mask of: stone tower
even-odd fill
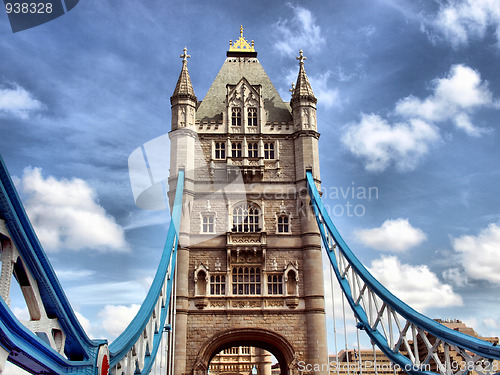
[[[305,72],[303,52],[298,58],[300,69],[290,103],[283,101],[258,60],[253,41],[248,44],[240,28],[240,39],[230,45],[226,59],[203,101],[197,102],[187,67],[187,54],[185,48],[179,79],[171,99],[172,108],[170,197],[174,194],[177,169],[184,168],[186,176],[183,215],[181,221],[177,270],[175,337],[175,374],[205,374],[212,358],[224,349],[241,346],[252,346],[271,352],[279,362],[282,374],[298,374],[300,363],[328,364],[327,353],[320,235],[310,207],[306,187],[306,171],[311,170],[319,186],[318,134],[316,123],[316,100]]]

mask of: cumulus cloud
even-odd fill
[[[418,119],[392,124],[377,114],[362,114],[360,123],[348,125],[342,137],[343,144],[356,156],[365,161],[365,169],[372,172],[381,172],[393,164],[400,171],[406,171],[414,169],[420,160],[428,151],[430,146],[441,138],[436,127],[424,121]]]
[[[394,164],[399,171],[406,171],[413,170],[432,145],[441,138],[438,125],[449,121],[457,128],[472,136],[477,137],[491,130],[478,127],[474,125],[471,116],[476,110],[483,108],[500,108],[500,102],[494,98],[488,87],[488,82],[481,80],[480,73],[469,67],[462,65],[453,65],[446,77],[432,80],[433,93],[427,97],[423,99],[411,95],[398,101],[395,105],[395,110],[389,115],[396,118],[396,121],[391,121],[377,114],[362,114],[359,122],[347,125],[342,138],[344,145],[355,155],[364,161],[366,170],[377,172],[383,171]]]
[[[466,286],[470,283],[469,282],[468,278],[463,269],[457,268],[459,267],[454,267],[443,271],[442,275],[445,281],[449,282],[449,283],[458,287],[462,287]]]
[[[129,306],[121,305],[106,305],[98,314],[102,321],[102,327],[110,336],[115,337],[119,336],[125,329],[135,316],[139,310],[140,305],[136,304],[133,304]]]
[[[294,16],[290,19],[283,19],[277,22],[274,26],[277,32],[278,39],[274,44],[274,48],[280,53],[284,55],[293,55],[298,53],[299,49],[306,49],[314,53],[319,51],[326,41],[322,35],[320,26],[315,23],[315,19],[311,11],[303,7],[293,5],[289,3],[286,5],[291,8]]]
[[[31,113],[43,109],[43,104],[38,100],[32,94],[22,87],[15,83],[12,87],[8,87],[0,85],[0,113],[6,113],[23,119],[27,119]]]
[[[369,229],[364,229],[356,231],[355,234],[359,240],[366,245],[381,251],[398,252],[404,252],[420,244],[427,239],[426,235],[421,229],[415,228],[409,223],[408,219],[399,218],[392,220],[386,220],[381,227]]]
[[[479,72],[469,67],[460,64],[452,66],[447,76],[433,81],[434,90],[433,94],[423,100],[413,96],[409,96],[403,99],[396,104],[395,112],[404,117],[417,117],[430,122],[438,122],[450,120],[454,123],[456,127],[464,131],[471,136],[478,136],[486,130],[477,127],[472,124],[469,114],[476,109],[495,105],[492,93],[489,91],[487,82],[482,81]]]
[[[98,251],[128,251],[128,246],[126,242],[123,229],[116,222],[97,202],[96,192],[83,180],[76,178],[59,180],[51,176],[44,178],[40,168],[26,168],[20,183],[22,190],[27,197],[25,204],[27,212],[41,242],[46,249],[51,251],[92,249]]]
[[[477,236],[469,235],[462,236],[452,240],[452,244],[455,251],[459,254],[461,263],[467,275],[472,279],[485,280],[494,283],[500,283],[500,274],[498,271],[500,268],[500,226],[491,223],[487,228],[481,230]]]
[[[372,261],[369,270],[376,279],[395,295],[416,310],[423,312],[429,308],[437,306],[441,307],[458,306],[464,304],[461,296],[455,293],[450,285],[441,283],[437,276],[428,267],[424,265],[415,266],[407,264],[402,264],[396,256],[388,256]]]
[[[328,70],[323,73],[315,75],[307,75],[315,96],[318,100],[318,106],[322,106],[327,109],[333,107],[339,107],[343,104],[338,89],[332,87],[328,82],[332,74],[332,70]],[[285,77],[283,83],[292,85],[291,84],[296,82],[298,74],[298,69],[291,69]],[[282,97],[290,97],[289,93]]]
[[[458,1],[446,2],[442,4],[436,16],[425,22],[425,27],[435,31],[451,43],[455,47],[466,45],[472,40],[484,38],[490,30],[494,30],[497,40],[497,44],[500,48],[500,8],[496,0],[460,0]]]

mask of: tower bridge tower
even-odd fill
[[[282,374],[298,374],[299,363],[328,364],[327,353],[320,235],[310,206],[306,188],[306,171],[311,170],[319,186],[318,134],[316,119],[316,100],[305,72],[303,51],[299,55],[299,72],[290,103],[283,101],[258,60],[254,45],[245,39],[241,27],[239,40],[230,44],[226,59],[202,102],[197,101],[187,67],[187,50],[182,56],[182,69],[172,97],[170,197],[176,185],[176,172],[180,167],[186,171],[183,215],[181,221],[177,267],[175,335],[175,374],[205,374],[212,358],[223,349],[239,346],[253,346],[271,352],[279,362]]]

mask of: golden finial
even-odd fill
[[[299,51],[299,57],[296,57],[297,60],[299,60],[299,64],[302,65],[304,64],[304,60],[308,59],[303,55],[303,51],[301,48]]]
[[[187,59],[191,57],[191,56],[187,54],[187,48],[185,47],[184,46],[183,53],[184,51],[183,55],[179,55],[181,56],[179,57],[183,59],[183,64],[187,63]]]
[[[254,45],[254,41],[251,42],[251,46],[248,42],[243,36],[243,31],[244,29],[242,25],[240,27],[240,38],[233,44],[231,40],[230,42],[230,46],[229,51],[244,52],[255,52]]]

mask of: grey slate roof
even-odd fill
[[[291,110],[289,104],[283,101],[266,73],[260,63],[256,58],[240,58],[228,57],[224,63],[208,91],[205,97],[197,109],[196,119],[202,121],[218,121],[222,120],[222,113],[225,109],[225,103],[227,91],[226,84],[236,85],[244,76],[251,85],[261,85],[261,91],[265,110],[268,114],[267,121],[291,121]]]

